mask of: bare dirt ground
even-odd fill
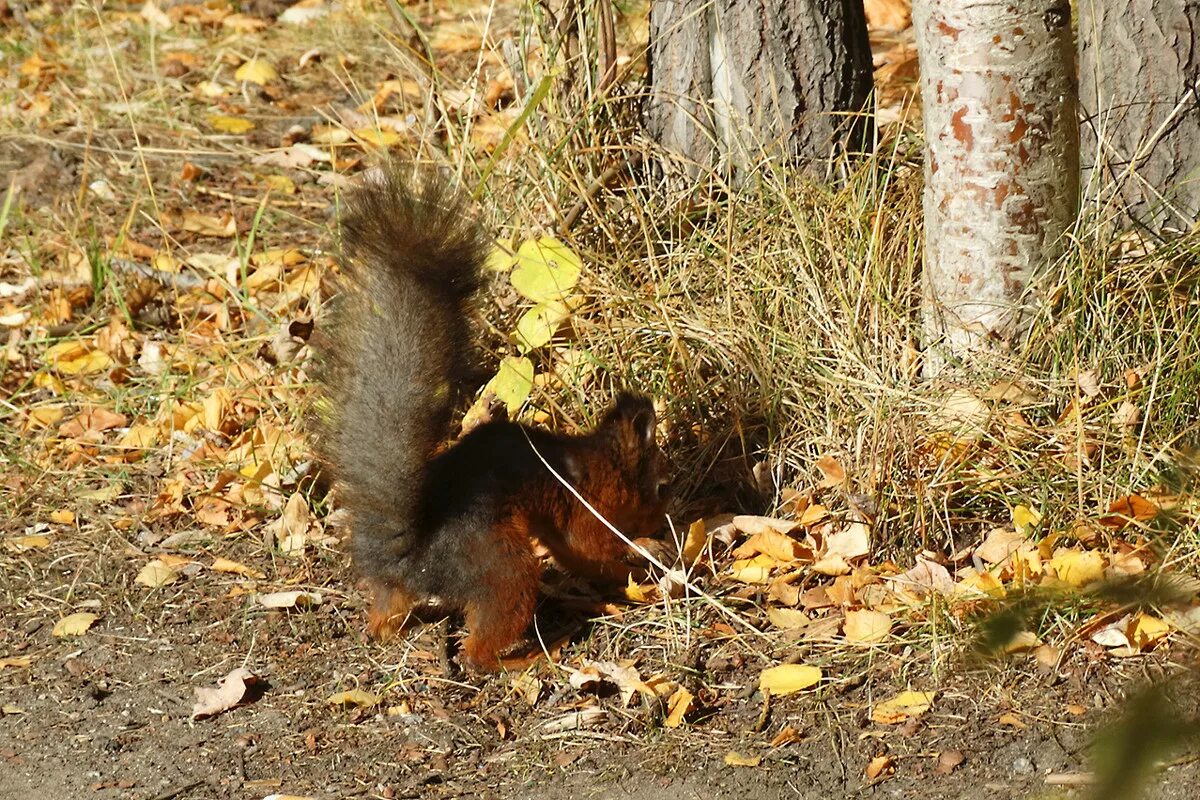
[[[913,564],[858,560],[837,579],[808,573],[794,585],[739,580],[732,540],[716,547],[697,579],[743,621],[737,625],[698,599],[606,597],[551,575],[538,619],[554,657],[490,677],[461,673],[451,656],[460,627],[429,625],[385,646],[364,639],[364,597],[350,572],[344,536],[315,490],[300,421],[307,378],[295,364],[329,262],[327,236],[341,180],[375,158],[372,142],[408,152],[429,146],[472,149],[477,179],[522,111],[500,40],[519,35],[524,3],[400,3],[394,8],[367,2],[290,27],[275,20],[282,4],[178,3],[75,6],[0,1],[4,36],[0,163],[11,202],[0,214],[0,314],[7,334],[0,393],[0,799],[523,798],[973,798],[1082,797],[1101,764],[1092,759],[1092,733],[1120,714],[1129,691],[1191,667],[1195,655],[1181,629],[1136,627],[1138,604],[1045,616],[1038,641],[995,662],[970,659],[970,612],[925,597],[886,609],[891,627],[878,640],[847,642],[842,608],[867,609],[858,589],[879,588]],[[1169,800],[1194,797],[1200,769],[1185,751],[1153,751],[1162,764],[1145,796]],[[196,694],[239,667],[254,673],[256,683],[220,713],[193,719]],[[787,697],[760,690],[761,673],[780,664],[820,666],[820,681]],[[882,75],[912,82],[911,34],[875,35]],[[1102,537],[1107,567],[1149,558],[1144,539],[1117,531]],[[929,692],[927,708],[880,721],[879,706],[904,691]],[[1132,638],[1118,657],[1091,635],[1125,617]],[[620,3],[619,35],[644,34],[644,3]],[[320,603],[266,608],[261,595],[287,591],[320,594]],[[996,520],[962,512],[971,545],[1009,517]],[[787,629],[770,615],[803,607],[815,624]],[[642,684],[579,676],[599,663]],[[1091,550],[1059,552],[1059,577]],[[1132,728],[1125,742],[1156,741],[1155,732]],[[829,536],[797,529],[796,548]],[[80,614],[93,617],[74,632],[59,627]],[[831,511],[839,526],[852,518],[844,505]]]

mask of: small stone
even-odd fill
[[[1035,771],[1035,767],[1033,763],[1030,759],[1023,757],[1018,757],[1012,763],[1012,768],[1014,773],[1021,775],[1026,775],[1031,774]]]

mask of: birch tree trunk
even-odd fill
[[[1076,115],[1073,48],[1069,0],[914,0],[913,13],[919,60],[926,143],[924,207],[925,233],[924,296],[925,374],[933,377],[958,364],[982,366],[993,356],[1007,353],[1025,334],[1033,304],[1032,281],[1061,251],[1063,235],[1075,220],[1078,200],[1078,125]]]
[[[1157,232],[1167,229],[1188,230],[1200,217],[1200,105],[1195,92],[1200,73],[1200,0],[1082,0],[1078,2],[1080,52],[1080,98],[1085,120],[1081,133],[1086,196],[1100,200],[1102,212],[1117,205],[1133,219]]]
[[[656,0],[651,4],[649,53],[651,96],[646,119],[649,132],[663,147],[677,155],[683,172],[693,178],[715,167],[737,177],[763,158],[785,158],[813,172],[823,173],[831,155],[844,148],[858,151],[871,128],[862,112],[872,89],[872,64],[862,0]]]

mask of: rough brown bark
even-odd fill
[[[872,64],[861,0],[655,0],[651,6],[650,35],[651,96],[646,123],[653,138],[679,158],[683,171],[694,177],[716,166],[737,176],[765,156],[787,158],[810,170],[823,171],[830,155],[845,146],[858,150],[869,127],[863,115],[847,116],[863,110],[872,88]]]
[[[924,301],[925,373],[936,376],[952,364],[981,365],[984,354],[1003,355],[1024,335],[1035,298],[1030,290],[1035,277],[1062,251],[1063,235],[1075,220],[1078,197],[1078,131],[1073,47],[1068,0],[917,0],[912,7],[921,71],[921,86],[926,144]]]
[[[1194,90],[1200,77],[1200,0],[1078,0],[1080,52],[1080,101],[1085,120],[1082,130],[1082,157],[1087,198],[1100,200],[1102,210],[1125,208],[1131,218],[1158,231],[1166,229],[1187,230],[1200,218],[1200,106]]]

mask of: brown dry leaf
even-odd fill
[[[1093,398],[1097,396],[1101,393],[1101,386],[1098,373],[1094,368],[1080,373],[1077,377],[1077,384],[1083,395],[1089,398]]]
[[[90,407],[59,427],[59,435],[65,438],[76,438],[81,436],[86,432],[101,432],[127,425],[128,421],[125,415],[114,412],[102,407]]]
[[[810,504],[802,512],[796,524],[802,527],[811,527],[827,519],[829,515],[828,509],[824,506],[819,504]]]
[[[685,688],[679,687],[670,697],[667,704],[668,712],[663,724],[669,728],[677,728],[683,723],[685,715],[691,710],[694,698],[692,694]]]
[[[513,677],[510,683],[510,687],[515,694],[521,697],[528,706],[532,707],[537,704],[544,683],[534,675],[527,673],[521,673]]]
[[[873,781],[885,772],[893,772],[895,767],[895,760],[893,756],[889,755],[880,755],[871,759],[865,770],[866,777]]]
[[[1028,725],[1015,714],[1011,712],[1006,712],[997,719],[998,724],[1015,728],[1021,730],[1027,729]]]
[[[20,668],[29,667],[32,663],[34,659],[30,656],[9,656],[7,657],[0,657],[0,669],[11,668]]]
[[[183,213],[180,226],[183,230],[196,233],[200,235],[224,238],[233,238],[237,232],[236,221],[232,214],[227,212],[219,217],[203,214],[187,208]]]
[[[775,748],[802,740],[804,735],[791,726],[785,726],[770,742],[770,747]]]
[[[852,568],[845,560],[842,556],[836,554],[822,558],[810,565],[809,570],[822,574],[832,576],[837,576],[846,575],[852,572]]]
[[[627,705],[635,694],[640,693],[654,698],[654,691],[641,678],[637,670],[630,664],[620,664],[609,661],[588,661],[580,669],[572,672],[568,682],[575,688],[582,689],[605,680],[616,685],[621,696],[623,705]]]
[[[52,630],[52,636],[59,638],[83,635],[99,618],[97,614],[86,612],[76,612],[60,619],[54,626]]]
[[[1139,521],[1147,521],[1156,517],[1161,511],[1158,505],[1137,494],[1132,494],[1117,499],[1109,506],[1107,515],[1100,518],[1099,523],[1108,527],[1117,528],[1123,527],[1131,519]]]
[[[1124,401],[1113,415],[1113,423],[1117,428],[1128,431],[1137,427],[1141,421],[1141,411],[1137,406],[1128,401]]]
[[[822,474],[822,480],[817,484],[821,488],[831,488],[839,486],[846,482],[847,476],[844,468],[835,458],[829,455],[824,455],[816,461],[815,466]]]
[[[864,609],[847,611],[843,625],[844,634],[847,641],[857,643],[874,643],[884,640],[890,634],[892,623],[890,616],[882,612]]]
[[[965,761],[965,757],[961,751],[957,750],[947,750],[939,753],[936,765],[933,772],[939,775],[949,775],[960,765]]]
[[[879,703],[872,709],[871,718],[874,722],[885,724],[897,724],[925,713],[931,706],[936,696],[936,692],[920,692],[911,690],[902,692],[890,699]]]
[[[192,719],[197,720],[201,717],[213,716],[230,709],[242,702],[251,686],[258,683],[258,676],[244,667],[238,667],[218,681],[216,686],[198,686],[193,690],[196,694],[196,704],[192,705]]]
[[[217,572],[242,575],[242,576],[258,580],[264,579],[266,577],[264,573],[256,569],[235,561],[230,560],[222,557],[215,557],[210,569]]]
[[[954,592],[955,584],[947,569],[943,566],[927,559],[920,558],[912,568],[891,580],[897,587],[913,591],[922,596],[929,593],[950,594]]]
[[[821,669],[816,666],[788,664],[765,669],[760,675],[759,684],[759,689],[768,691],[775,696],[784,696],[798,692],[816,685],[822,680],[823,674]]]
[[[726,754],[724,758],[724,762],[727,766],[738,767],[758,767],[761,762],[761,757],[757,756],[747,756],[731,751]]]

